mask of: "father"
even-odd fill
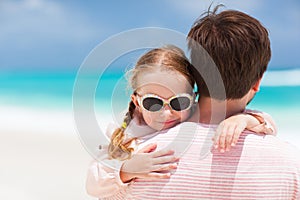
[[[170,139],[179,132],[182,142],[192,134],[193,138],[181,153],[181,158],[178,164],[177,170],[173,172],[170,179],[158,179],[154,180],[138,179],[130,184],[129,199],[211,199],[300,199],[300,152],[290,145],[281,141],[276,137],[243,132],[238,141],[237,145],[231,148],[229,152],[222,153],[212,148],[208,138],[213,136],[215,125],[226,117],[243,112],[246,106],[251,100],[259,89],[261,79],[266,69],[271,56],[270,43],[267,30],[257,20],[242,12],[229,10],[216,14],[216,9],[196,21],[188,35],[188,41],[192,63],[196,68],[197,81],[201,95],[199,101],[200,124],[187,122],[153,138],[152,142],[158,143],[158,147],[168,146]],[[214,61],[223,80],[221,86],[215,79],[214,71],[207,63],[203,63],[203,56],[199,56],[199,44],[205,49]],[[210,76],[211,80],[201,76],[197,71]],[[224,83],[225,95],[221,90]],[[180,149],[175,146],[175,150]]]

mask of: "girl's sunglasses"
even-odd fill
[[[192,107],[193,102],[193,98],[190,94],[184,93],[182,93],[174,96],[166,100],[154,94],[146,94],[141,96],[137,93],[138,98],[137,98],[139,105],[141,105],[143,109],[144,109],[151,112],[156,112],[160,111],[165,107],[163,106],[167,105],[172,109],[176,111],[182,111],[187,110]]]

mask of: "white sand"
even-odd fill
[[[75,130],[75,125],[73,121],[73,116],[71,111],[47,110],[42,110],[18,107],[6,106],[1,105],[0,108],[0,134],[1,138],[0,143],[0,176],[0,199],[11,200],[21,199],[24,200],[54,200],[66,200],[70,199],[74,200],[95,199],[87,195],[85,191],[85,181],[87,168],[90,161],[91,157],[83,147]],[[280,130],[279,137],[299,147],[300,147],[300,135],[297,127],[299,123],[299,114],[292,116],[287,116],[290,111],[287,113],[282,113],[278,111],[274,117],[279,126]],[[101,121],[103,127],[112,118],[107,113],[106,121]]]
[[[1,138],[0,143],[0,168],[0,199],[11,200],[21,199],[24,200],[61,200],[65,200],[70,199],[74,200],[95,199],[88,196],[85,191],[85,179],[88,164],[92,158],[85,150],[81,144],[76,132],[75,131],[71,112],[33,110],[24,108],[12,107],[6,107],[0,106],[0,120],[1,124],[0,131]]]

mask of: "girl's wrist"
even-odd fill
[[[120,171],[120,179],[123,183],[127,183],[132,181],[135,177],[133,173],[126,172],[123,168],[123,165]]]
[[[120,174],[120,178],[123,183],[127,183],[132,181],[135,177],[134,177],[128,173],[124,172],[121,171]]]
[[[247,128],[251,128],[259,125],[263,123],[261,119],[257,117],[257,115],[250,113],[246,113],[245,116],[247,119],[246,118],[247,124]]]

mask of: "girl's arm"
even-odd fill
[[[213,138],[215,148],[219,148],[221,152],[230,151],[231,146],[235,146],[241,133],[246,129],[258,133],[276,135],[277,131],[275,124],[272,118],[268,114],[256,111],[246,110],[244,113],[232,116],[222,121],[219,125],[217,129],[216,133]]]
[[[151,179],[155,179],[168,178],[172,175],[169,171],[173,170],[177,168],[177,163],[180,159],[176,157],[175,158],[173,150],[165,149],[157,151],[153,151],[157,148],[157,144],[149,144],[143,148],[137,153],[132,156],[131,159],[126,160],[123,164],[120,171],[120,178],[123,182],[127,182],[132,180],[136,178]]]
[[[272,135],[277,135],[277,127],[274,121],[270,115],[266,113],[257,111],[255,110],[250,110],[248,109],[243,113],[251,115],[257,119],[260,123],[261,124],[256,124],[251,127],[247,127],[248,130],[258,133],[262,133]]]
[[[132,156],[132,158],[124,161],[112,160],[105,159],[102,163],[95,160],[90,164],[87,177],[86,184],[86,189],[88,194],[95,197],[100,198],[111,197],[116,195],[120,195],[124,193],[128,185],[133,179],[138,178],[147,178],[152,179],[169,178],[170,176],[169,171],[177,168],[177,164],[178,160],[174,155],[174,151],[168,150],[161,150],[153,152],[157,146],[156,144],[148,144],[137,153]]]
[[[101,163],[96,160],[95,160],[90,163],[87,176],[86,183],[86,189],[88,194],[95,197],[100,198],[110,197],[119,193],[126,188],[128,184],[121,181],[119,175],[121,165],[122,167],[122,162],[115,160],[111,165],[113,166],[106,166],[107,162],[106,164]]]
[[[91,162],[89,166],[86,181],[86,190],[89,195],[99,198],[103,198],[115,195],[123,189],[127,187],[128,184],[124,183],[120,180],[119,172],[123,162],[118,160],[112,160],[108,159],[107,145],[103,145],[102,149],[99,152],[97,156],[97,161],[96,159]],[[118,126],[117,124],[111,123],[107,125],[106,133],[105,133],[108,138],[110,138],[112,133]]]

